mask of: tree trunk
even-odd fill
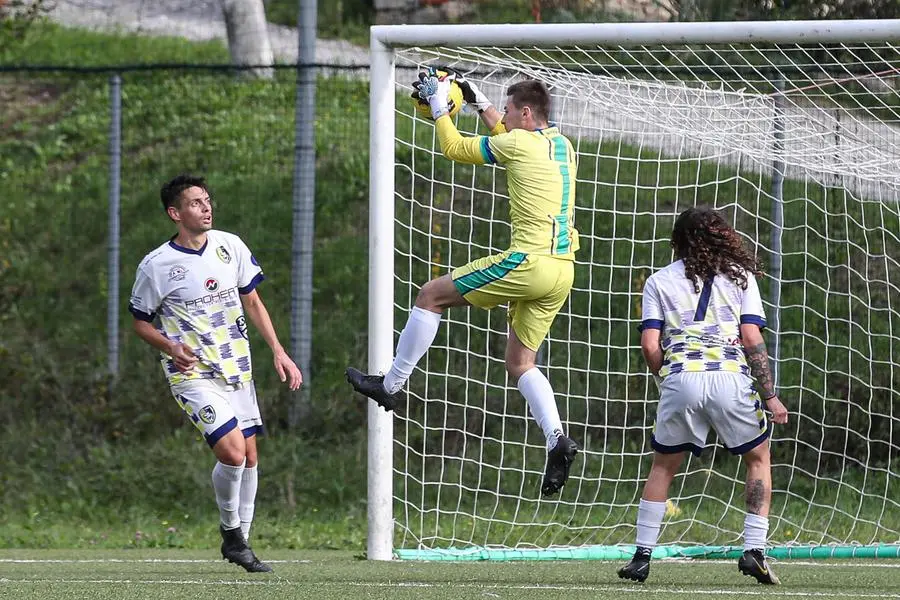
[[[273,65],[273,54],[269,38],[263,3],[263,0],[222,0],[222,6],[226,24],[228,41],[232,64],[237,65]],[[242,71],[242,73],[260,78],[271,79],[274,75],[274,70],[270,68],[257,68]]]

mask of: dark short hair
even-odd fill
[[[180,174],[162,186],[160,193],[161,201],[164,209],[167,213],[169,207],[175,206],[177,208],[183,191],[191,187],[199,187],[208,193],[208,189],[204,178],[190,175],[191,174]]]
[[[520,109],[526,106],[530,107],[535,114],[536,120],[543,121],[548,121],[549,119],[551,104],[551,95],[544,83],[538,80],[526,80],[515,83],[507,88],[507,96],[511,97],[513,104]]]

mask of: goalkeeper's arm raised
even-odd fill
[[[460,134],[449,116],[443,115],[435,121],[436,130],[442,153],[448,158],[455,161],[470,164],[492,164],[497,162],[496,157],[489,148],[488,136],[477,136],[465,137]],[[502,123],[498,121],[490,134],[505,133]]]
[[[492,135],[505,132],[505,128],[501,123],[502,115],[493,105],[484,93],[473,83],[466,79],[464,75],[449,68],[443,68],[446,72],[455,74],[455,81],[462,91],[464,102],[477,111],[482,121],[486,126]]]
[[[419,82],[415,83],[418,96],[427,102],[430,106],[442,152],[447,158],[459,162],[471,164],[493,164],[498,162],[497,155],[493,152],[487,136],[462,137],[449,115],[448,103],[449,89],[453,81],[458,79],[458,75],[454,73],[452,78],[438,78],[433,68],[429,70],[419,74]],[[463,96],[465,100],[467,94],[473,105],[491,109],[489,101],[469,83],[464,81]],[[485,123],[491,127],[491,136],[507,132],[499,117],[499,113],[494,108],[486,117],[482,117]]]

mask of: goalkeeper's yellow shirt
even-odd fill
[[[571,142],[554,127],[532,131],[517,129],[507,132],[500,122],[488,136],[463,137],[457,130],[451,118],[439,117],[435,123],[442,153],[451,160],[471,164],[498,164],[506,167],[510,201],[511,251],[548,255],[571,260],[579,247],[578,233],[574,226],[576,156]]]

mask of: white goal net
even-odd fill
[[[760,283],[771,328],[766,333],[780,395],[790,412],[789,425],[774,428],[770,543],[782,547],[896,544],[900,541],[900,236],[900,41],[844,24],[848,37],[812,41],[814,34],[747,43],[741,24],[733,24],[734,40],[703,43],[700,28],[689,29],[696,41],[660,29],[662,42],[607,42],[602,36],[575,44],[543,43],[535,27],[523,29],[518,43],[430,45],[408,41],[393,50],[397,91],[390,132],[373,120],[373,134],[392,137],[392,237],[391,260],[393,321],[389,340],[377,339],[382,356],[369,365],[382,370],[421,285],[472,259],[504,250],[510,237],[504,169],[454,164],[441,155],[432,123],[417,116],[407,95],[414,72],[424,65],[446,65],[464,72],[500,107],[510,84],[525,78],[544,80],[553,94],[552,120],[572,140],[578,155],[576,226],[581,234],[575,285],[538,357],[553,386],[564,424],[583,449],[560,496],[541,499],[540,483],[545,461],[544,438],[504,368],[506,310],[451,309],[445,313],[437,339],[408,384],[408,402],[393,415],[390,478],[391,543],[395,557],[500,556],[590,555],[591,549],[633,545],[636,509],[653,454],[649,443],[658,395],[639,352],[641,285],[651,273],[673,260],[668,240],[676,214],[692,205],[720,208],[758,252],[768,274]],[[740,545],[744,511],[744,466],[711,435],[702,458],[689,458],[670,489],[671,504],[659,541],[664,544],[705,548]],[[464,134],[487,134],[474,115],[460,114],[455,121]]]

